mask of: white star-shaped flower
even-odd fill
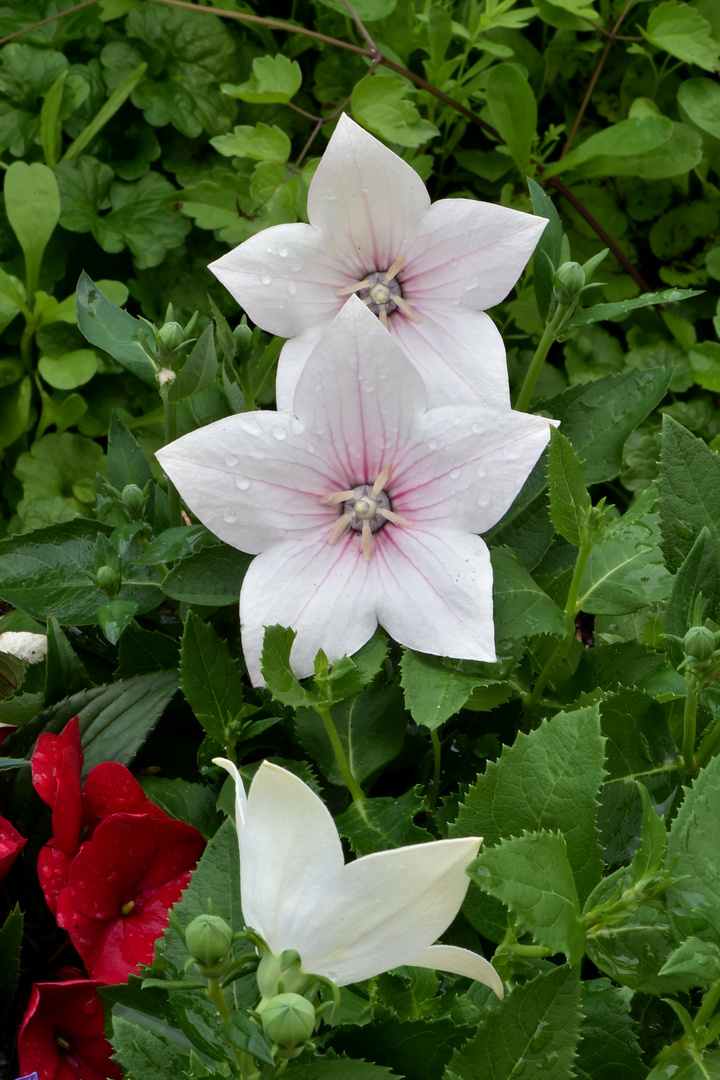
[[[485,405],[510,407],[505,351],[501,336],[485,309],[501,302],[518,279],[546,224],[545,219],[471,199],[445,199],[432,204],[425,186],[413,168],[343,114],[311,183],[308,198],[308,223],[282,224],[263,230],[209,266],[255,323],[270,332],[290,339],[283,348],[278,366],[277,407],[289,412],[299,375],[317,340],[351,294],[356,292],[391,332],[426,381],[431,406],[473,400]]]
[[[245,656],[252,683],[261,684],[260,659],[265,626],[278,623],[298,631],[290,660],[299,678],[312,674],[315,655],[322,648],[331,662],[362,647],[380,623],[400,644],[431,654],[488,661],[495,660],[492,597],[492,571],[487,547],[480,536],[504,515],[549,439],[549,421],[543,417],[472,404],[428,408],[424,382],[388,333],[358,299],[351,298],[315,347],[297,383],[293,412],[255,412],[234,415],[191,433],[157,452],[158,459],[192,511],[216,535],[235,548],[257,555],[246,573],[240,596],[240,618]]]
[[[332,817],[320,798],[296,776],[276,765],[264,761],[254,778],[247,796],[236,766],[224,759],[214,759],[234,777],[236,788],[236,820],[240,853],[242,910],[245,924],[257,933],[277,957],[287,950],[295,950],[300,956],[303,973],[326,977],[340,986],[363,980],[401,965],[421,966],[460,974],[488,985],[499,997],[504,993],[501,980],[490,963],[468,949],[433,944],[459,911],[470,882],[464,868],[475,858],[481,841],[478,837],[443,840],[374,853],[345,865],[342,844]]]

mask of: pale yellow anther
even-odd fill
[[[372,488],[372,495],[377,496],[386,486],[390,479],[392,471],[392,463],[386,463],[381,470]]]
[[[396,513],[389,508],[389,497],[386,490],[392,474],[392,462],[383,465],[369,493],[367,483],[358,485],[355,489],[330,494],[319,499],[322,505],[331,505],[346,502],[345,512],[337,519],[328,536],[328,545],[334,546],[351,531],[360,532],[359,541],[360,549],[366,562],[370,562],[373,554],[373,532],[380,529],[386,521],[396,526],[411,527],[414,523],[410,520]]]
[[[413,521],[386,508],[378,508],[377,513],[380,516],[392,522],[393,524],[404,527],[411,527],[415,524]]]
[[[402,267],[404,265],[406,257],[404,253],[400,253],[386,272],[384,279],[385,284],[390,283]]]
[[[348,530],[352,522],[353,518],[353,514],[343,514],[338,518],[329,535],[328,542],[328,546],[335,546]]]
[[[371,283],[368,278],[366,278],[352,284],[335,290],[335,295],[339,297],[349,295],[361,289],[370,287]]]
[[[363,522],[361,537],[361,548],[363,556],[366,562],[370,563],[372,556],[372,532],[368,521]]]
[[[337,492],[323,497],[319,500],[321,505],[332,505],[347,501],[353,498],[355,494],[354,488],[350,490]]]
[[[402,297],[398,295],[393,297],[394,302],[399,309],[411,321],[416,324],[421,321],[420,317]]]
[[[378,316],[381,323],[385,329],[389,329],[388,319],[387,312],[382,308],[379,312]]]

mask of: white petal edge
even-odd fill
[[[502,981],[490,962],[470,950],[448,945],[432,945],[411,959],[406,961],[406,965],[423,967],[450,972],[470,978],[487,986],[501,999],[505,994]]]
[[[247,798],[243,782],[239,772],[235,764],[227,759],[220,757],[212,759],[213,763],[225,769],[233,779],[235,784],[235,804],[236,828],[239,834],[241,829],[245,827],[246,819]]]

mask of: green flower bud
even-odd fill
[[[238,350],[239,351],[246,351],[251,347],[252,339],[252,331],[247,325],[241,324],[234,329],[233,334]]]
[[[312,981],[310,977],[301,971],[301,962],[297,953],[290,951],[285,952],[279,957],[267,950],[262,956],[256,974],[257,981],[261,996],[264,1001],[274,998],[280,991],[281,983],[283,992],[294,993],[302,993]]]
[[[144,508],[146,498],[141,489],[136,484],[129,484],[124,487],[121,496],[122,501],[129,511],[132,517],[139,516]]]
[[[116,595],[120,584],[120,576],[112,567],[105,565],[99,568],[96,575],[96,581],[101,590],[110,596]]]
[[[158,332],[158,344],[165,353],[172,353],[183,343],[184,337],[184,332],[182,326],[178,323],[173,321],[165,323]]]
[[[571,261],[562,264],[556,271],[553,292],[556,301],[561,304],[570,304],[576,301],[585,284],[586,278],[582,268],[577,262]]]
[[[715,636],[709,628],[702,626],[695,626],[690,628],[684,636],[683,643],[686,655],[696,661],[704,661],[710,658],[716,647]]]
[[[232,930],[222,918],[208,914],[201,914],[190,923],[186,931],[186,946],[196,962],[196,966],[201,975],[208,978],[218,978],[225,973],[232,942]]]
[[[261,1016],[263,1031],[269,1041],[286,1050],[292,1050],[303,1045],[311,1036],[315,1027],[316,1018],[314,1006],[305,998],[293,993],[283,993],[267,1002]]]

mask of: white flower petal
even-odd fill
[[[274,546],[256,557],[245,574],[240,597],[240,616],[243,648],[249,675],[254,685],[262,685],[260,662],[265,627],[274,624],[293,627],[297,632],[291,655],[292,669],[300,679],[313,674],[315,654],[322,648],[332,662],[359,649],[373,634],[377,626],[371,585],[372,565],[365,562],[360,551],[357,531],[345,537],[334,546],[328,544],[329,529],[319,534]]]
[[[378,621],[397,642],[415,650],[436,655],[488,661],[495,661],[492,590],[492,570],[487,546],[479,537],[438,527],[435,531],[429,525],[401,529],[386,524],[380,537],[376,535],[374,563],[378,580],[376,606]]]
[[[355,266],[346,267],[329,250],[325,241],[312,226],[302,223],[275,225],[258,233],[210,265],[210,269],[228,290],[253,321],[269,332],[284,337],[289,337],[332,319],[344,302],[335,295],[335,290],[354,281]]]
[[[500,519],[508,509],[549,440],[551,422],[544,417],[512,411],[458,405],[438,407],[421,416],[398,461],[392,488],[392,505],[397,512],[418,523],[438,524],[462,531],[483,533]]]
[[[48,647],[47,635],[23,631],[6,631],[0,634],[0,652],[14,656],[19,659],[28,663],[37,663],[46,657]]]
[[[257,931],[276,955],[287,949],[296,949],[302,958],[308,920],[314,920],[327,901],[328,891],[332,894],[344,864],[342,846],[332,817],[322,801],[302,780],[278,766],[264,761],[252,782],[248,796],[245,829],[239,833],[242,907],[246,924]]]
[[[510,398],[505,347],[498,329],[487,314],[452,305],[428,303],[415,305],[420,320],[416,324],[397,310],[389,319],[390,333],[401,345],[425,381],[430,402],[434,405],[476,402],[481,405],[502,408],[510,408]]]
[[[490,987],[499,998],[503,997],[504,991],[502,981],[491,964],[481,956],[469,950],[453,946],[441,945],[434,945],[427,948],[413,958],[405,961],[406,965],[423,967],[450,972],[468,977]]]
[[[328,328],[328,322],[322,320],[286,341],[282,348],[278,361],[276,380],[276,406],[278,411],[292,413],[294,409],[294,395],[299,378],[308,359],[322,336]]]
[[[339,490],[362,483],[372,483],[386,464],[394,459],[409,436],[417,416],[427,409],[427,394],[422,380],[393,339],[359,299],[351,297],[316,346],[298,381],[294,401],[294,412],[310,431],[320,437],[334,462],[345,465],[347,481]]]
[[[428,209],[407,252],[407,269],[402,278],[403,294],[409,303],[429,301],[437,306],[441,302],[451,304],[456,298],[467,307],[485,309],[499,303],[517,281],[547,223],[546,219],[492,204],[465,199],[446,199],[435,203]]]
[[[322,233],[329,250],[344,262],[355,256],[360,276],[376,270],[386,271],[398,255],[406,251],[430,204],[426,188],[417,173],[399,157],[346,116],[342,115],[315,173],[308,195],[308,220]]]
[[[190,433],[158,451],[156,456],[190,508],[215,535],[238,549],[254,554],[281,540],[332,527],[336,516],[335,508],[320,505],[320,498],[328,492],[342,488],[344,477],[328,463],[326,455],[315,449],[302,424],[289,414],[270,412],[237,414]]]
[[[214,763],[222,767],[230,774],[234,781],[235,785],[235,816],[236,826],[238,833],[245,827],[246,821],[247,799],[242,779],[234,763],[222,757],[212,759]]]

